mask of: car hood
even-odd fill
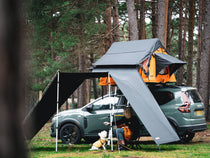
[[[58,113],[59,118],[61,116],[68,115],[72,113],[75,113],[80,112],[80,109],[69,109],[71,110],[66,110]],[[56,115],[53,117],[57,117],[57,113]]]

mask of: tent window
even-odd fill
[[[147,71],[148,73],[148,70],[149,58],[145,59],[141,64],[142,66],[146,73]]]
[[[157,74],[164,75],[168,74],[168,68],[169,70],[168,66],[164,68],[160,70],[161,71]]]

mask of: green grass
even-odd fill
[[[50,132],[50,124],[46,124],[42,129],[33,139],[28,145],[29,151],[29,157],[36,158],[54,158],[52,157],[61,158],[68,157],[91,158],[108,158],[131,157],[137,157],[148,158],[152,157],[159,158],[179,158],[210,157],[210,137],[208,134],[210,134],[210,130],[206,131],[207,136],[195,137],[191,143],[187,144],[176,144],[160,145],[161,151],[159,151],[157,145],[151,141],[148,143],[144,143],[140,146],[143,148],[135,151],[122,151],[119,153],[116,149],[112,152],[108,146],[106,151],[100,150],[102,151],[89,151],[91,144],[78,144],[71,146],[66,144],[62,144],[60,140],[58,142],[58,152],[55,152],[55,138],[51,138],[49,134]],[[210,127],[208,124],[208,130]],[[117,146],[115,144],[114,148]]]

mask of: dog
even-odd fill
[[[98,134],[100,138],[100,139],[93,143],[92,147],[90,147],[92,148],[88,150],[99,150],[102,146],[103,150],[106,150],[105,145],[106,143],[107,131],[103,130],[105,131],[102,131],[99,133]]]

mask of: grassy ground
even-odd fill
[[[112,158],[129,157],[134,158],[138,157],[143,158],[166,158],[164,157],[171,158],[183,158],[206,157],[210,157],[210,123],[208,123],[208,130],[199,133],[194,137],[193,141],[187,144],[176,144],[160,145],[161,152],[153,141],[143,140],[141,146],[143,148],[136,151],[122,151],[120,152],[116,150],[112,152],[108,146],[106,151],[100,150],[102,151],[89,151],[91,144],[79,144],[71,146],[64,144],[63,145],[59,139],[58,144],[58,152],[55,152],[55,138],[51,138],[49,134],[50,132],[50,125],[48,122],[41,130],[33,139],[29,144],[28,142],[29,157],[36,158],[55,158],[53,157],[60,158],[68,157],[89,158]]]

